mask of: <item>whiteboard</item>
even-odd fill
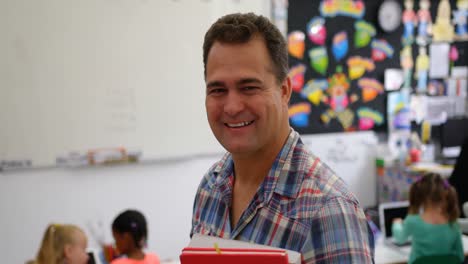
[[[230,0],[221,1],[199,0],[88,0],[7,0],[0,3],[1,54],[0,71],[1,103],[0,161],[31,160],[33,166],[54,165],[57,156],[74,151],[85,152],[91,149],[121,147],[142,152],[142,159],[149,160],[168,159],[203,154],[219,153],[223,150],[212,134],[207,121],[204,105],[205,86],[203,78],[202,45],[204,34],[211,24],[221,15],[236,11],[249,11],[269,15],[269,0]]]
[[[374,206],[376,203],[376,169],[375,165],[376,151],[378,143],[377,135],[372,131],[361,131],[350,133],[333,133],[309,135],[302,136],[303,141],[310,151],[324,162],[340,177],[344,180],[351,192],[355,194],[362,207]]]

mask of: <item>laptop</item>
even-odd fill
[[[407,246],[412,243],[409,241],[405,243],[401,244],[395,242],[392,236],[392,223],[395,218],[399,218],[404,219],[407,214],[409,206],[409,201],[400,201],[398,202],[393,202],[383,203],[379,204],[379,218],[381,231],[384,237],[384,243],[390,244],[398,246]]]

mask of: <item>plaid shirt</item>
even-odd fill
[[[365,216],[356,199],[347,189],[343,181],[329,168],[316,157],[310,154],[295,131],[291,130],[287,141],[278,155],[269,172],[248,206],[241,216],[236,226],[230,227],[230,210],[234,180],[232,156],[228,153],[211,167],[201,182],[196,195],[194,204],[191,235],[196,233],[230,239],[234,239],[288,249],[301,252],[303,263],[372,263],[374,251],[374,240]]]

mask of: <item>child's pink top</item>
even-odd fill
[[[150,253],[145,253],[145,258],[142,260],[137,260],[126,258],[122,258],[116,259],[111,262],[111,264],[160,264],[160,261],[158,256],[154,254]]]

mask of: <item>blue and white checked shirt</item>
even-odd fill
[[[348,191],[343,181],[328,167],[308,151],[300,139],[299,134],[291,129],[288,139],[279,154],[265,179],[235,227],[230,226],[230,210],[234,180],[232,156],[228,153],[211,167],[202,180],[197,192],[194,204],[191,235],[196,233],[230,239],[234,239],[288,249],[301,252],[303,263],[373,263],[374,240],[365,216],[354,195]]]

